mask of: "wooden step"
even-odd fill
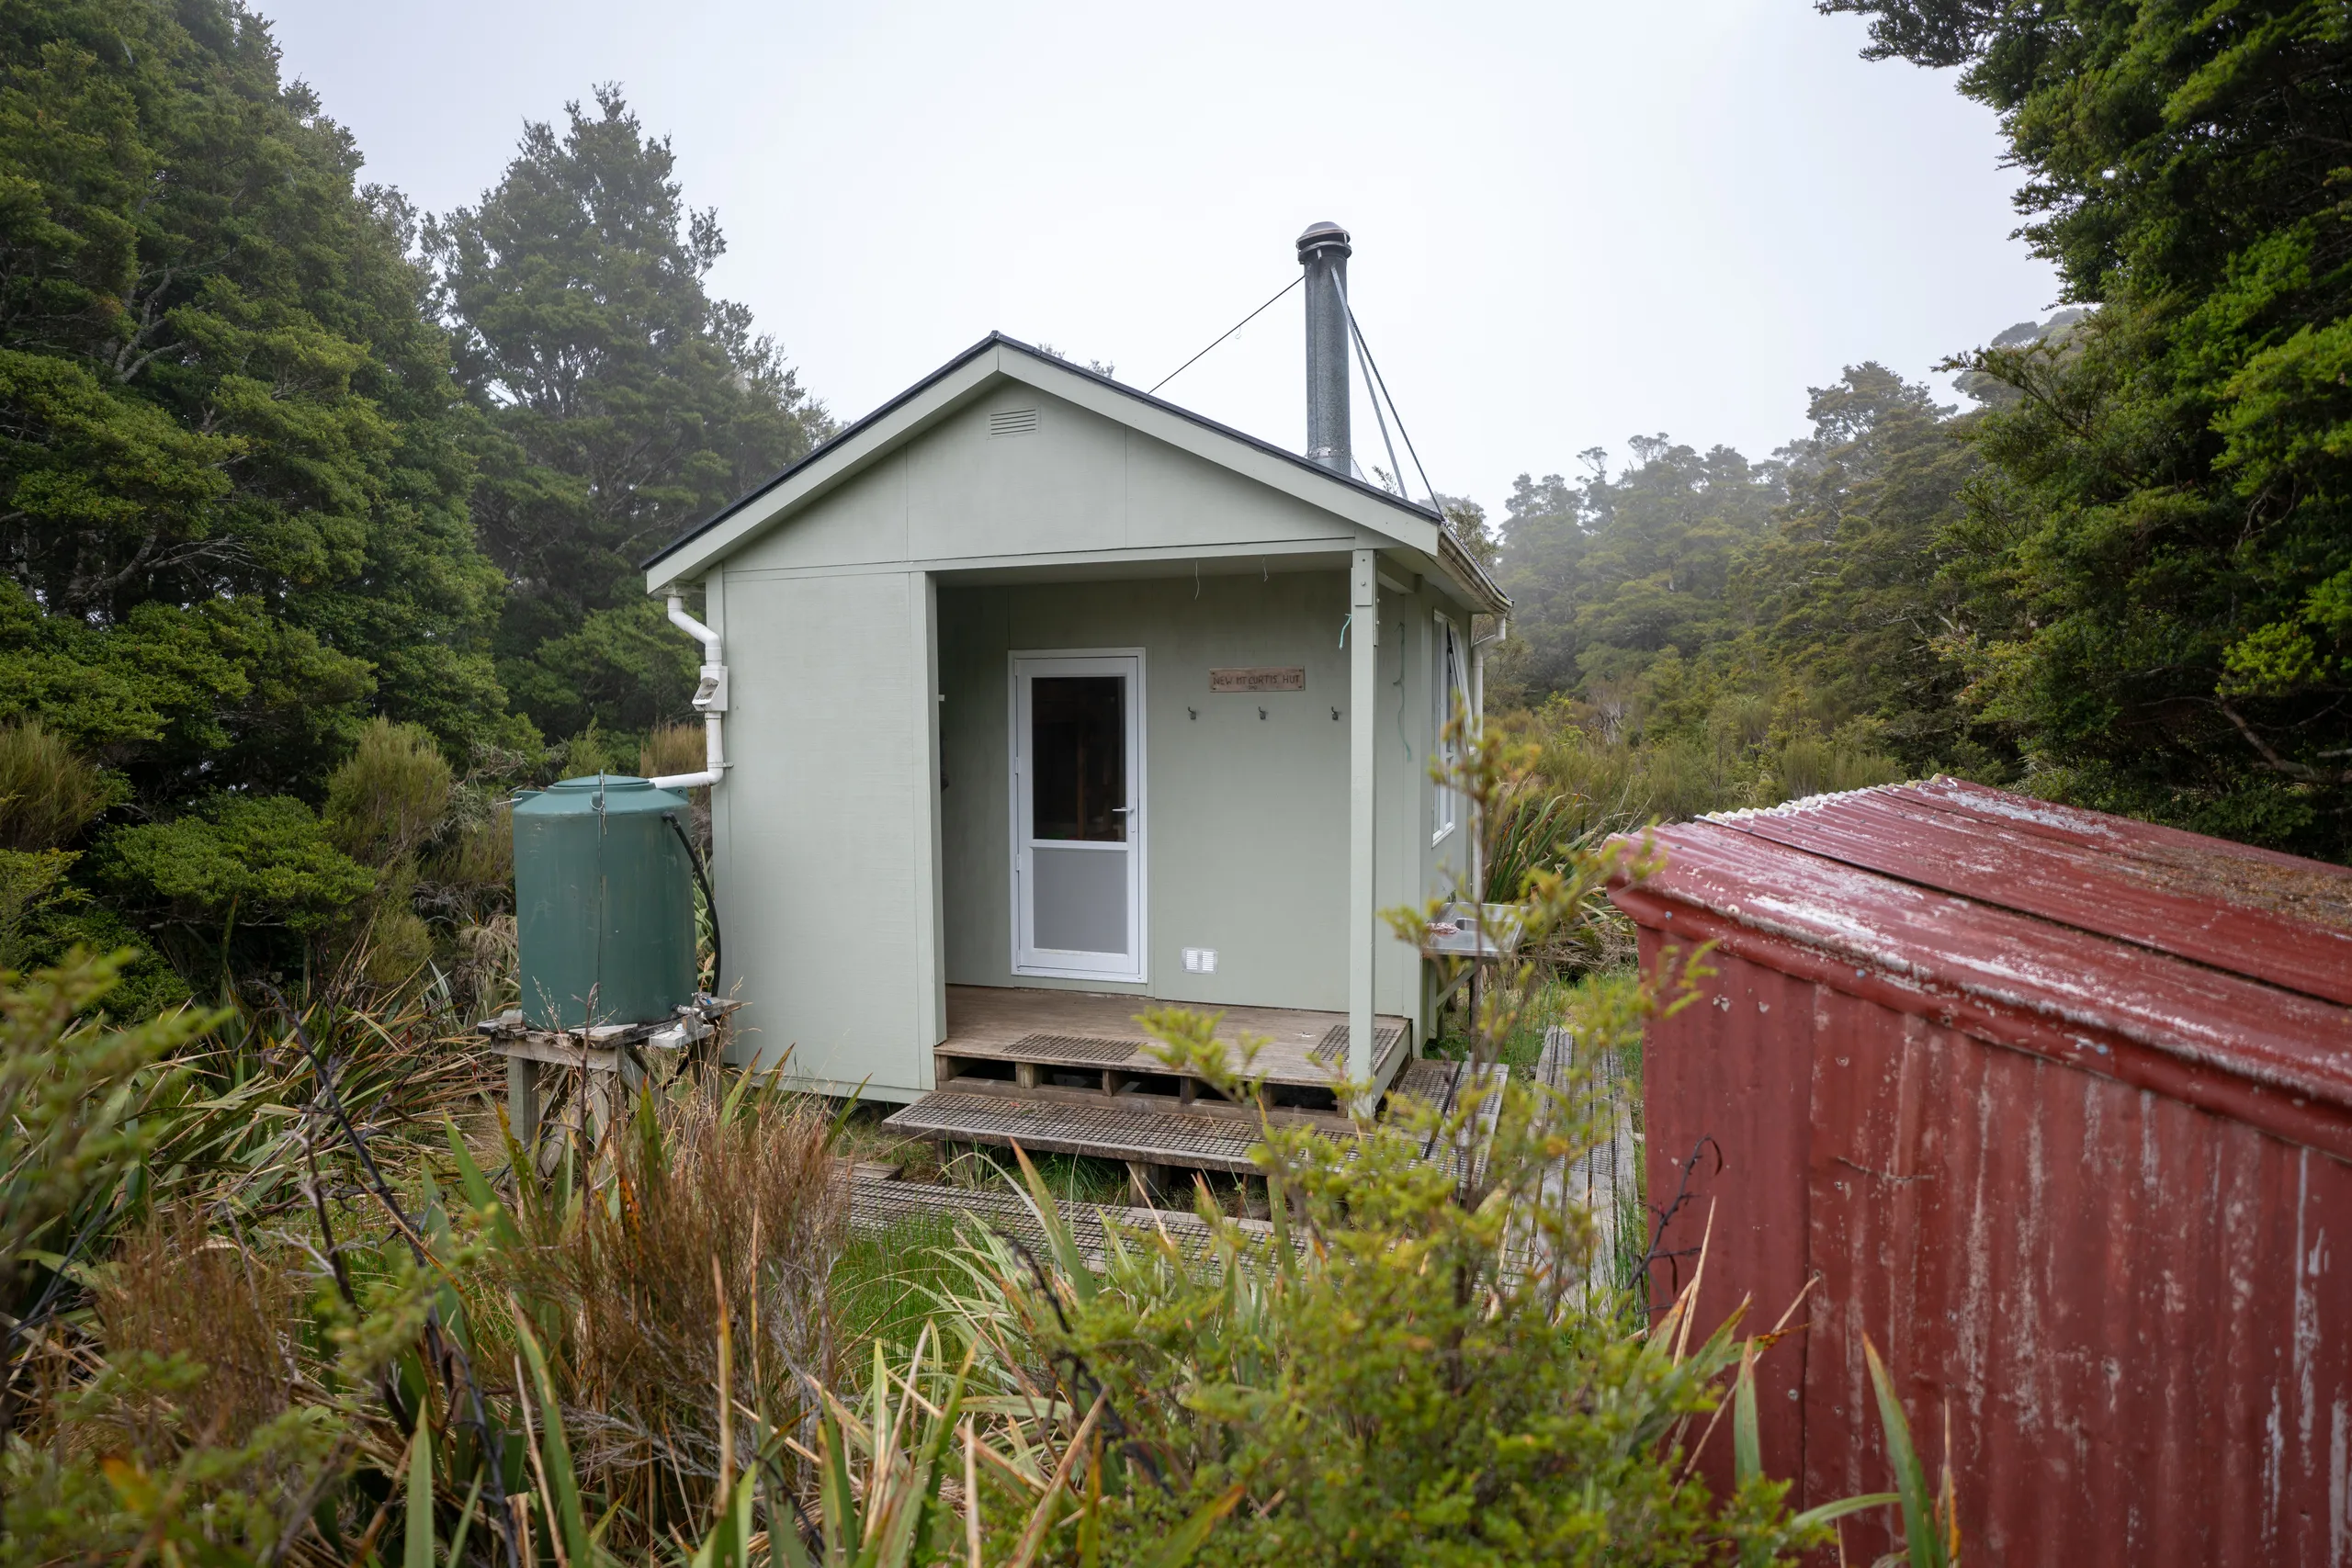
[[[1171,1099],[1206,1098],[1206,1087],[1163,1063],[1136,1016],[1167,1004],[1148,998],[1052,990],[951,986],[947,989],[947,1031],[934,1051],[936,1084],[944,1089],[959,1078],[996,1079],[1028,1089],[1080,1075],[1112,1083],[1145,1080]],[[1325,1011],[1235,1006],[1203,1009],[1218,1017],[1217,1038],[1227,1043],[1234,1066],[1239,1067],[1238,1043],[1247,1037],[1260,1045],[1250,1073],[1264,1079],[1272,1102],[1300,1110],[1337,1109],[1333,1089],[1346,1073],[1346,1015]],[[1402,1017],[1381,1015],[1374,1019],[1374,1081],[1385,1085],[1409,1054],[1410,1023]]]
[[[934,1141],[1009,1146],[1017,1142],[1023,1149],[1239,1174],[1257,1171],[1249,1151],[1261,1139],[1257,1122],[1126,1107],[1113,1103],[1072,1103],[960,1092],[951,1089],[936,1091],[889,1116],[882,1125],[893,1131]],[[1350,1135],[1343,1123],[1315,1130],[1333,1138]]]
[[[888,1117],[882,1125],[896,1132],[937,1142],[982,1144],[1125,1161],[1133,1164],[1245,1174],[1257,1171],[1249,1151],[1261,1141],[1263,1122],[1255,1109],[1203,1100],[1187,1109],[1166,1098],[1128,1093],[1117,1097],[1049,1087],[1024,1093],[1012,1084],[953,1082]],[[1425,1060],[1409,1063],[1396,1089],[1442,1109],[1449,1103],[1461,1064]],[[1353,1123],[1342,1117],[1272,1110],[1264,1119],[1339,1140],[1352,1136]],[[1486,1106],[1473,1145],[1482,1151],[1499,1100]],[[1424,1148],[1423,1156],[1449,1160],[1453,1151]]]

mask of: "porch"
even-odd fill
[[[934,1081],[940,1089],[1092,1104],[1113,1101],[1127,1107],[1254,1119],[1254,1110],[1232,1103],[1194,1075],[1175,1072],[1156,1055],[1136,1016],[1159,1007],[1182,1006],[1219,1016],[1216,1038],[1227,1043],[1238,1066],[1244,1035],[1260,1043],[1251,1072],[1266,1078],[1269,1104],[1280,1111],[1338,1117],[1337,1087],[1346,1075],[1349,1019],[1346,1012],[1165,1001],[1147,997],[1051,989],[956,985],[946,987],[947,1036],[934,1051]],[[1407,1048],[1412,1027],[1403,1016],[1378,1015],[1373,1082],[1387,1082]]]
[[[1193,1074],[1176,1072],[1156,1055],[1137,1014],[1167,1003],[1145,997],[1035,988],[952,986],[946,989],[947,1037],[934,1051],[935,1090],[887,1119],[886,1127],[944,1143],[1009,1145],[1127,1160],[1141,1173],[1174,1168],[1246,1172],[1253,1168],[1248,1151],[1259,1137],[1259,1108],[1235,1101]],[[1250,1072],[1266,1079],[1267,1117],[1342,1134],[1350,1125],[1337,1090],[1346,1073],[1350,1025],[1344,1012],[1254,1007],[1201,1010],[1220,1014],[1216,1038],[1228,1043],[1237,1065],[1244,1035],[1260,1043]],[[1408,1019],[1376,1017],[1376,1083],[1398,1079],[1412,1033]]]

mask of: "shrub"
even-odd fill
[[[1828,741],[1802,738],[1790,741],[1780,752],[1775,767],[1778,798],[1786,800],[1894,782],[1905,776],[1900,765],[1889,759]]]
[[[1103,1458],[1106,1532],[1149,1541],[1236,1489],[1247,1499],[1201,1550],[1209,1563],[1583,1561],[1690,1564],[1771,1559],[1821,1539],[1816,1523],[1783,1513],[1784,1484],[1756,1476],[1720,1499],[1690,1472],[1689,1452],[1741,1357],[1729,1323],[1688,1351],[1687,1298],[1651,1333],[1631,1334],[1618,1297],[1594,1272],[1591,1216],[1545,1201],[1546,1172],[1593,1135],[1577,1096],[1511,1085],[1498,1102],[1474,1081],[1448,1113],[1419,1107],[1396,1125],[1360,1122],[1352,1138],[1271,1125],[1258,1158],[1277,1198],[1274,1237],[1260,1243],[1201,1206],[1218,1236],[1215,1267],[1204,1268],[1167,1235],[1117,1240],[1098,1281],[1056,1233],[1057,1267],[1033,1276],[1007,1252],[979,1261],[967,1316],[1009,1367],[1077,1409],[1101,1399],[1119,1442]],[[1246,1103],[1258,1087],[1227,1062],[1212,1020],[1169,1010],[1145,1018],[1170,1060],[1190,1064]],[[1614,1034],[1650,1004],[1637,995],[1600,1028]],[[1481,1122],[1494,1129],[1483,1161],[1465,1157]]]
[[[669,1524],[707,1518],[719,1472],[721,1436],[710,1396],[719,1385],[720,1320],[733,1324],[728,1377],[741,1404],[797,1421],[811,1379],[823,1383],[837,1369],[827,1287],[846,1221],[845,1194],[829,1149],[830,1122],[819,1103],[745,1091],[724,1097],[716,1085],[687,1079],[665,1103],[648,1091],[611,1133],[607,1185],[600,1194],[574,1190],[571,1175],[589,1163],[582,1156],[542,1180],[517,1149],[511,1162],[518,1188],[510,1220],[491,1219],[491,1251],[464,1291],[480,1303],[470,1318],[485,1325],[503,1315],[510,1291],[549,1355],[581,1482],[617,1504],[657,1540]],[[487,1186],[469,1186],[469,1199],[486,1209]]]
[[[134,1450],[148,1465],[168,1463],[192,1434],[208,1434],[209,1440],[236,1448],[296,1401],[297,1378],[285,1347],[307,1316],[306,1291],[299,1278],[269,1259],[256,1258],[243,1240],[211,1236],[198,1210],[178,1208],[154,1213],[129,1233],[95,1291],[101,1337],[111,1359],[153,1358],[157,1363],[191,1349],[200,1356],[199,1375],[168,1400],[151,1396],[119,1399],[99,1418],[115,1434],[106,1451]]]
[[[572,736],[552,753],[560,778],[587,777],[619,771],[620,754],[611,743],[611,739],[593,719],[585,728]]]
[[[435,945],[430,926],[406,901],[407,883],[403,880],[379,901],[361,937],[360,971],[368,984],[380,991],[390,991],[416,981],[433,958]]]
[[[216,795],[175,820],[118,829],[103,840],[98,855],[100,876],[133,902],[149,908],[161,919],[210,931],[254,926],[281,927],[300,933],[321,930],[374,890],[376,877],[337,848],[315,813],[294,797]]]
[[[0,849],[0,969],[15,971],[27,966],[34,928],[43,915],[76,899],[76,891],[64,883],[65,874],[78,856],[62,851],[28,852]]]
[[[67,844],[99,813],[122,797],[119,784],[80,757],[62,739],[46,731],[37,719],[0,726],[0,848],[34,853]]]
[[[437,843],[421,858],[421,876],[431,886],[433,897],[455,913],[460,907],[478,917],[510,905],[514,863],[514,827],[507,802],[478,787],[466,786],[453,795],[448,822]]]
[[[32,1313],[31,1289],[63,1269],[76,1249],[80,1218],[106,1206],[163,1129],[154,1117],[142,1118],[156,1085],[148,1069],[209,1023],[205,1015],[184,1011],[117,1031],[94,1019],[95,1008],[113,986],[124,955],[104,958],[77,955],[75,962],[0,989],[0,1302],[14,1325]],[[11,1371],[19,1339],[12,1332],[0,1347],[0,1438],[7,1432]]]
[[[331,839],[344,853],[367,865],[384,869],[409,858],[432,837],[449,814],[455,784],[452,772],[428,731],[377,717],[363,728],[356,750],[330,777],[323,816]]]

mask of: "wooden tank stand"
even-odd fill
[[[675,1054],[711,1037],[723,1019],[742,1004],[702,996],[693,1003],[681,1005],[671,1020],[624,1025],[601,1025],[576,1032],[530,1028],[518,1009],[476,1025],[492,1050],[506,1059],[508,1119],[513,1135],[526,1149],[536,1146],[540,1130],[540,1072],[543,1066],[575,1068],[592,1076],[588,1100],[596,1116],[594,1134],[600,1139],[613,1086],[632,1093],[642,1081],[642,1052]]]

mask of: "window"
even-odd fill
[[[1461,737],[1448,731],[1459,707],[1466,713],[1467,678],[1462,640],[1456,627],[1442,614],[1435,617],[1430,689],[1432,694],[1434,726],[1434,753],[1440,773],[1450,777],[1461,761]],[[1456,827],[1460,807],[1460,792],[1441,782],[1433,791],[1432,843],[1441,840]]]

